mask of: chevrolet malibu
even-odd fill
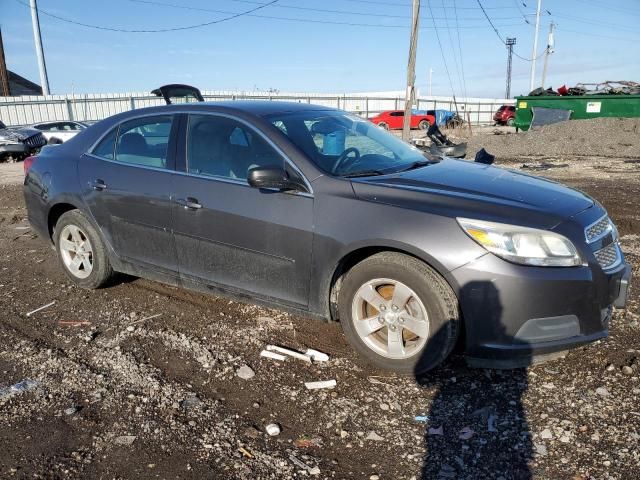
[[[470,365],[500,368],[519,367],[605,337],[613,307],[625,307],[630,271],[618,244],[618,233],[603,207],[587,195],[550,181],[491,166],[452,159],[431,158],[369,122],[339,110],[305,104],[251,101],[222,103],[179,104],[129,111],[98,122],[62,145],[46,147],[37,157],[28,159],[24,187],[29,220],[39,235],[50,241],[66,274],[80,287],[97,288],[107,284],[116,271],[271,306],[309,317],[340,322],[346,336],[357,352],[376,366],[401,372],[423,372],[440,364],[459,342]]]

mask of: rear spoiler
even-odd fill
[[[192,98],[199,102],[204,102],[204,99],[199,89],[192,86],[181,84],[168,84],[151,91],[152,94],[163,97],[167,105],[172,104],[172,99],[184,99],[185,102],[189,102],[191,97]]]

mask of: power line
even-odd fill
[[[274,8],[298,10],[299,11],[305,11],[346,15],[351,15],[384,18],[397,18],[406,20],[407,15],[403,15],[380,13],[374,13],[354,11],[340,10],[322,8],[308,7],[278,3]],[[133,3],[163,6],[170,6],[187,10],[218,12],[224,12],[201,7],[195,7],[184,5],[178,5],[159,1],[149,0],[126,0]],[[226,0],[234,2],[263,5],[263,3],[250,0]],[[495,20],[515,20],[521,17],[508,16],[510,17],[496,17]],[[480,21],[484,19],[477,17],[465,17],[461,20],[472,21]],[[438,20],[446,20],[446,10],[444,18],[435,18]],[[425,19],[428,17],[420,17]]]
[[[118,32],[133,33],[156,33],[178,31],[199,28],[231,20],[246,15],[274,4],[280,0],[273,0],[246,11],[233,14],[225,18],[220,19],[193,25],[160,29],[128,29],[116,28],[85,23],[59,16],[41,9],[38,9],[39,12],[47,16],[72,24],[89,28]],[[14,0],[18,3],[31,9],[31,6],[21,0]]]
[[[463,89],[465,97],[465,100],[468,99],[468,95],[467,91],[466,80],[463,58],[458,20],[457,5],[456,0],[453,0],[454,9],[456,24],[457,39],[462,76],[463,84]]]
[[[442,45],[438,31],[435,21],[433,18],[433,12],[431,6],[431,2],[427,0],[427,4],[431,15],[431,17],[434,27],[437,40],[440,50],[443,62],[445,69],[449,82],[453,98],[455,104],[455,92],[453,84],[449,70],[447,64]],[[457,109],[457,103],[456,105],[456,111]]]
[[[480,0],[477,0],[477,2],[484,14],[484,15],[499,39],[506,47],[506,42],[502,36],[485,10]],[[513,55],[525,61],[531,62],[536,60],[544,55],[544,51],[533,59],[523,57],[514,51],[513,50]]]
[[[458,62],[458,55],[454,46],[451,30],[445,9],[445,24],[447,28],[447,32],[451,46],[453,54],[453,58],[457,76],[458,83],[460,88],[462,88],[462,79]],[[441,0],[442,5],[444,8],[444,0]]]

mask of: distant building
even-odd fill
[[[42,87],[35,83],[7,69],[9,84],[10,96],[33,95],[42,95]]]

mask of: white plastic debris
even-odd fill
[[[305,387],[310,390],[317,389],[331,389],[335,388],[337,384],[336,380],[332,379],[332,380],[321,381],[311,382],[305,382]]]
[[[329,360],[329,356],[326,354],[322,352],[318,351],[314,349],[307,349],[304,354],[309,357],[315,362],[325,362]]]
[[[22,381],[8,387],[0,387],[0,400],[7,398],[36,389],[40,385],[39,382],[30,379],[26,379]]]
[[[261,357],[269,358],[280,361],[285,361],[287,357],[283,355],[275,352],[266,350],[262,350],[260,354]]]
[[[276,436],[280,434],[281,430],[280,426],[274,423],[266,425],[265,430],[269,436]]]
[[[53,306],[56,302],[55,300],[51,302],[38,308],[27,313],[26,314],[27,317],[29,317],[35,313],[36,313],[49,307]]]
[[[267,351],[277,352],[282,354],[296,358],[307,362],[311,362],[313,360],[309,356],[293,350],[273,345],[267,345],[266,348]]]

